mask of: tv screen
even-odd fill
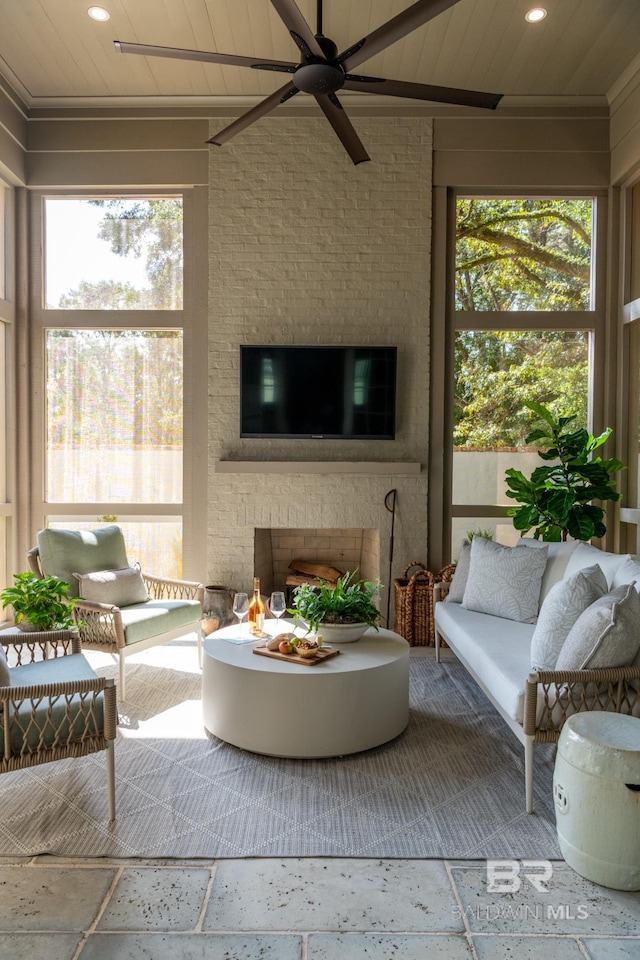
[[[240,397],[241,417],[240,436],[248,438],[372,439],[395,439],[396,347],[242,345],[240,349]]]

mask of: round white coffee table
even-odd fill
[[[339,655],[312,666],[257,655],[253,651],[256,641],[236,645],[228,639],[248,631],[246,625],[226,627],[209,636],[203,643],[203,715],[205,730],[226,742],[256,753],[291,758],[321,758],[356,753],[385,743],[399,735],[407,726],[409,711],[409,644],[399,635],[384,629],[367,631],[358,641],[341,645]],[[274,635],[292,628],[287,622],[266,621],[264,629]]]

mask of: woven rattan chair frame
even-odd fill
[[[570,671],[531,671],[525,679],[523,721],[521,725],[502,710],[501,706],[476,676],[472,665],[465,662],[465,666],[484,691],[525,748],[525,788],[527,813],[533,813],[533,793],[534,773],[533,750],[535,743],[557,743],[565,720],[574,713],[593,711],[608,711],[640,717],[640,666],[631,666]],[[434,587],[434,605],[445,598],[449,583],[436,583]],[[443,637],[436,628],[436,660],[439,661],[439,652]]]
[[[102,750],[106,750],[107,789],[109,821],[115,820],[115,775],[114,746],[117,722],[116,688],[114,680],[96,676],[91,679],[62,681],[28,686],[0,686],[0,736],[5,747],[0,763],[0,774],[59,760],[84,756]],[[11,663],[20,665],[82,652],[79,634],[68,631],[52,631],[47,633],[25,634],[24,638],[0,636],[0,640]],[[97,710],[98,698],[103,698],[101,711]],[[21,731],[18,745],[15,731]]]
[[[126,657],[147,648],[168,642],[196,629],[198,641],[198,656],[200,664],[202,656],[201,649],[202,638],[198,623],[159,633],[143,641],[127,645],[120,607],[108,604],[92,602],[80,599],[75,601],[73,614],[83,647],[112,654],[119,658],[118,697],[125,699],[125,661]],[[204,599],[204,586],[200,583],[154,576],[141,572],[151,600],[199,600],[201,607]],[[39,547],[34,547],[26,553],[30,570],[39,577],[45,576],[40,563]]]

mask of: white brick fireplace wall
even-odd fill
[[[397,491],[392,580],[410,560],[426,558],[426,462],[428,435],[429,315],[432,126],[429,118],[353,117],[353,121],[373,160],[354,168],[324,118],[273,116],[258,122],[223,148],[212,147],[210,167],[209,402],[209,441],[208,582],[224,583],[235,589],[251,587],[256,530],[379,530],[380,579],[390,584],[388,564],[391,515],[383,503],[390,488]],[[397,440],[393,441],[240,440],[239,435],[239,347],[241,343],[278,343],[398,345]],[[212,133],[221,123],[212,121]]]

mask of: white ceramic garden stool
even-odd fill
[[[640,890],[640,719],[631,716],[605,712],[587,712],[570,716],[561,730],[554,773],[554,795],[558,840],[563,857],[576,872],[587,879],[610,888],[624,890]]]

